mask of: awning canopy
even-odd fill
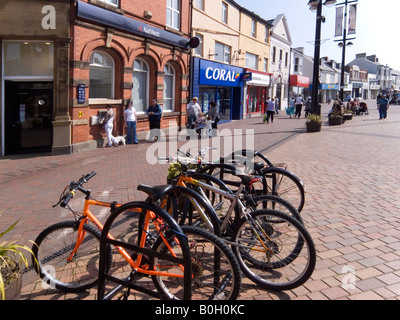
[[[308,77],[306,77],[298,75],[291,75],[290,78],[290,86],[295,87],[303,87],[308,88],[310,82]]]

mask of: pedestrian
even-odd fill
[[[280,102],[278,98],[276,96],[275,98],[275,110],[276,114],[279,114],[279,111],[278,111],[280,108]]]
[[[290,117],[291,118],[293,117],[291,116],[295,114],[295,100],[293,98],[289,98],[289,105],[287,109],[286,107],[286,112]]]
[[[133,102],[129,101],[127,107],[126,105],[126,110],[124,110],[124,120],[127,134],[126,143],[129,144],[139,144],[139,143],[137,139],[136,127],[137,121],[136,110],[133,106]]]
[[[307,116],[311,111],[312,107],[311,98],[309,97],[305,105],[305,116]]]
[[[205,129],[207,133],[209,138],[212,138],[212,132],[213,128],[212,125],[213,125],[215,121],[213,121],[210,115],[208,115],[204,123],[205,125]]]
[[[212,125],[212,129],[217,129],[217,125],[220,120],[219,114],[218,112],[218,108],[215,102],[213,101],[212,100],[209,104],[210,107],[208,111],[208,115],[210,116],[212,121],[213,121]]]
[[[150,129],[150,135],[149,140],[152,141],[156,141],[159,139],[160,135],[160,125],[162,113],[162,107],[158,104],[156,99],[153,99],[151,105],[147,108],[146,113],[148,116],[149,125]]]
[[[389,101],[386,97],[386,95],[383,95],[381,99],[378,102],[379,116],[381,117],[378,119],[386,119],[387,115],[387,111],[389,107]]]
[[[187,106],[188,121],[187,124],[188,128],[193,129],[198,116],[201,114],[201,108],[199,104],[198,103],[198,98],[194,96],[192,100]]]
[[[106,113],[103,124],[104,124],[104,128],[107,135],[108,143],[105,147],[110,147],[114,145],[116,148],[118,145],[118,143],[116,139],[112,134],[113,129],[114,125],[114,119],[115,113],[111,106],[112,105],[106,105],[107,112]]]
[[[295,117],[297,116],[299,119],[301,116],[302,106],[304,105],[304,101],[301,95],[299,95],[295,100],[296,111],[295,112]]]
[[[275,99],[273,97],[272,100],[268,100],[267,109],[267,115],[266,120],[267,124],[269,123],[269,119],[271,119],[271,123],[273,123],[275,111],[276,109],[275,103]]]

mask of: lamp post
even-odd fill
[[[307,3],[310,7],[310,10],[315,11],[316,9],[316,31],[315,35],[314,56],[313,74],[312,93],[312,99],[311,114],[320,114],[320,108],[318,108],[318,100],[319,78],[320,51],[321,41],[321,23],[325,22],[325,18],[322,14],[322,5],[332,5],[336,3],[336,0],[326,0],[323,4],[323,0],[311,0]]]

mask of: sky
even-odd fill
[[[400,71],[400,55],[397,51],[399,47],[400,31],[400,0],[358,0],[356,34],[356,39],[351,41],[354,46],[347,46],[345,60],[346,64],[354,60],[357,53],[367,53],[367,55],[376,55],[380,63]],[[266,20],[274,19],[279,14],[285,14],[289,26],[289,30],[292,40],[292,47],[304,47],[306,54],[312,57],[314,56],[314,49],[316,22],[316,11],[309,11],[308,0],[235,0],[235,2],[253,12]],[[334,37],[336,6],[323,6],[322,15],[326,17],[326,22],[322,23],[321,32],[321,39],[323,43],[321,46],[321,57],[327,57],[340,63],[342,59],[342,49],[337,46],[338,42],[334,42],[338,37]],[[338,0],[336,4],[344,3],[344,0]]]

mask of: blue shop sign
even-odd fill
[[[111,27],[131,33],[181,47],[186,49],[189,45],[189,39],[180,36],[171,32],[166,31],[116,13],[78,0],[77,5],[77,17],[98,23],[106,26]]]
[[[235,87],[242,87],[243,83],[242,79],[243,69],[238,67],[231,66],[206,60],[200,60],[199,80],[199,84],[204,85],[226,86]]]

